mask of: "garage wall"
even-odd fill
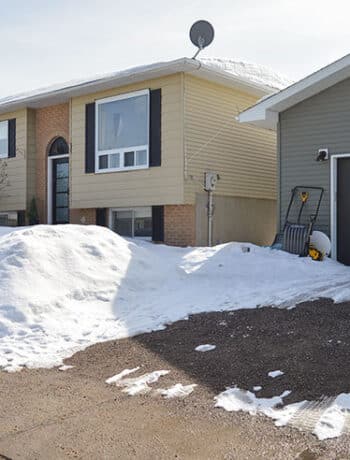
[[[267,245],[271,244],[274,238],[276,229],[276,200],[257,199],[251,198],[233,197],[229,197],[214,195],[213,243],[216,244],[232,241],[251,242],[260,245]],[[202,246],[207,244],[208,233],[207,216],[207,193],[196,194],[196,226],[197,244]]]

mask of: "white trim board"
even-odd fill
[[[338,159],[345,158],[350,158],[350,153],[344,153],[342,154],[336,154],[331,156],[331,162],[330,181],[331,185],[330,187],[331,191],[330,196],[330,208],[331,242],[331,255],[332,259],[337,260],[337,185]]]
[[[278,114],[304,100],[311,97],[332,86],[350,77],[350,53],[342,58],[326,66],[297,82],[275,94],[266,97],[256,104],[249,108],[239,114],[238,118],[240,122],[252,124],[269,129],[275,130],[278,122]]]
[[[52,215],[52,166],[52,160],[64,158],[69,158],[69,154],[64,154],[62,155],[48,156],[47,159],[48,159],[47,172],[47,222],[48,224],[52,224],[53,220]],[[70,172],[69,170],[69,174],[70,176]]]

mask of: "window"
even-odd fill
[[[16,226],[18,222],[18,217],[17,212],[1,212],[0,215],[0,226]]]
[[[8,121],[4,121],[0,122],[0,158],[7,158],[8,156]]]
[[[148,239],[152,237],[152,212],[151,207],[138,207],[140,208],[126,209],[116,209],[111,211],[111,226],[113,231],[124,237],[135,237],[146,238]]]
[[[149,91],[146,90],[101,100],[96,102],[96,172],[116,171],[147,168],[149,163]]]

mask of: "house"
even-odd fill
[[[286,81],[263,68],[227,60],[210,60],[182,59],[139,67],[87,80],[73,82],[11,97],[0,99],[0,156],[6,164],[7,187],[0,190],[0,224],[28,224],[28,211],[31,201],[35,198],[40,223],[66,223],[106,225],[124,236],[149,238],[175,245],[202,245],[207,243],[207,195],[202,188],[205,171],[215,171],[221,177],[214,195],[214,242],[240,240],[264,243],[271,240],[275,227],[275,133],[258,128],[240,125],[235,118],[238,113],[261,98],[286,85]]]
[[[244,111],[239,116],[240,121],[258,127],[263,127],[277,132],[278,141],[277,145],[278,167],[278,226],[281,230],[288,203],[291,188],[297,185],[323,187],[325,191],[315,228],[327,234],[331,240],[333,258],[350,266],[350,128],[350,55],[347,55],[276,94],[262,100],[252,107]]]

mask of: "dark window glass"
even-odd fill
[[[115,211],[117,212],[113,212],[113,230],[117,233],[122,236],[132,237],[133,236],[132,231],[132,220],[133,216],[132,211]]]
[[[68,208],[56,208],[56,222],[61,223],[65,223],[69,221],[69,213]]]
[[[134,236],[137,237],[152,237],[152,218],[150,217],[135,217],[134,222]]]
[[[99,156],[99,169],[107,169],[108,167],[108,155],[103,155]]]
[[[67,143],[63,137],[58,137],[52,144],[50,148],[49,154],[50,156],[68,154],[69,152],[69,147]]]
[[[130,166],[134,166],[134,152],[125,152],[124,157],[124,166],[126,167]]]
[[[56,206],[59,207],[68,207],[68,193],[57,193],[56,196]]]

